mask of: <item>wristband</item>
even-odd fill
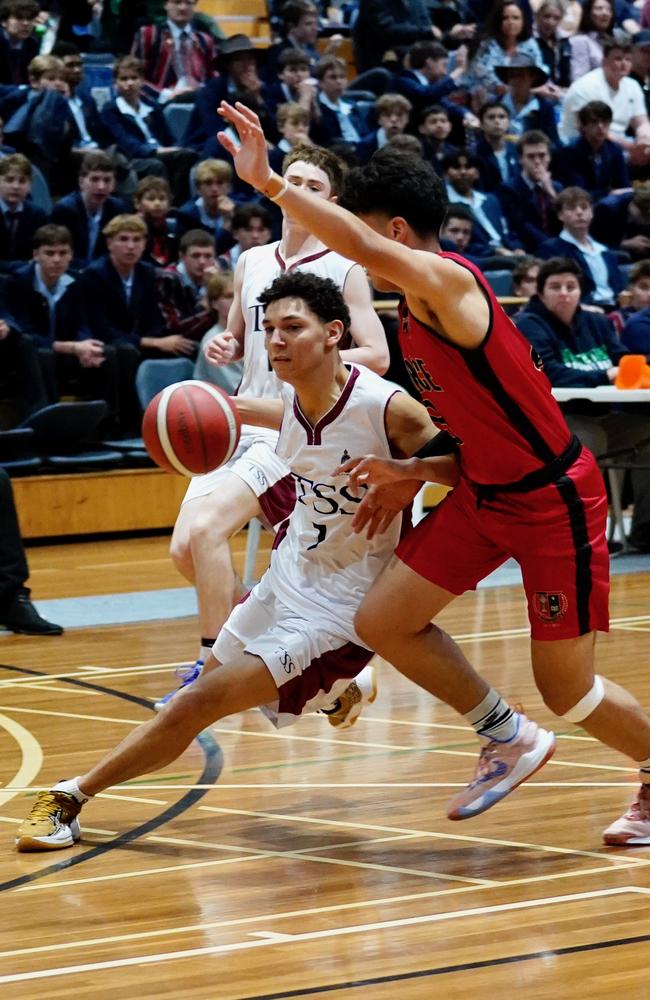
[[[273,202],[276,203],[285,195],[287,191],[289,186],[288,182],[285,178],[281,178],[281,186],[278,192],[274,195],[266,194],[266,197]]]
[[[459,450],[455,440],[447,431],[442,431],[438,433],[417,452],[412,457],[421,459],[452,454],[457,454]]]

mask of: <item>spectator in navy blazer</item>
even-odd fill
[[[35,19],[40,14],[40,5],[33,0],[4,0],[0,9],[0,83],[17,85],[28,84],[28,64],[39,54],[40,42],[33,31]]]
[[[441,104],[446,107],[445,101],[448,96],[458,89],[458,82],[465,73],[467,63],[465,47],[461,47],[456,53],[454,69],[448,73],[448,51],[439,43],[431,39],[414,43],[408,51],[408,68],[403,69],[398,75],[395,89],[407,97],[417,111],[430,104]]]
[[[627,164],[621,146],[607,138],[612,123],[612,108],[603,101],[590,101],[578,111],[580,136],[555,153],[553,164],[553,175],[566,186],[576,186],[587,190],[595,202],[613,192],[631,186]]]
[[[195,151],[176,147],[165,117],[160,107],[145,100],[142,96],[144,81],[141,62],[131,55],[119,59],[115,67],[115,78],[116,98],[103,106],[102,119],[107,130],[120,151],[128,158],[138,177],[154,174],[168,178],[177,202],[184,200],[188,192],[188,177],[190,169],[197,157]]]
[[[195,182],[198,196],[184,203],[179,210],[179,223],[182,234],[200,228],[204,229],[212,235],[216,241],[218,252],[225,252],[234,242],[231,235],[231,218],[236,205],[231,197],[233,172],[230,164],[222,160],[208,159],[198,164],[195,173]]]
[[[308,112],[310,121],[317,116],[317,82],[311,74],[311,68],[308,54],[301,49],[287,48],[279,55],[277,79],[269,83],[267,93],[267,102],[270,113],[275,116],[279,106],[287,103],[298,104]]]
[[[353,27],[353,37],[356,64],[359,74],[381,64],[384,51],[395,46],[407,46],[418,40],[432,39],[434,32],[428,10],[424,0],[360,0],[358,16]]]
[[[280,40],[271,46],[267,52],[265,78],[270,84],[275,81],[280,63],[280,56],[289,48],[300,49],[307,54],[312,72],[321,56],[316,47],[319,30],[319,14],[317,5],[309,0],[290,0],[281,7],[282,28]],[[327,49],[323,54],[329,54],[337,45]]]
[[[67,228],[71,232],[73,244],[74,266],[81,269],[94,259],[106,253],[106,245],[103,230],[111,219],[127,210],[125,203],[112,195],[115,185],[115,166],[110,156],[102,151],[92,151],[85,154],[81,163],[79,179],[79,191],[67,195],[58,201],[52,212],[52,221]]]
[[[316,68],[315,75],[319,82],[318,106],[320,118],[313,126],[311,134],[317,144],[327,147],[334,142],[344,142],[354,148],[370,131],[367,125],[352,103],[345,101],[344,96],[347,85],[347,66],[343,60],[335,56],[329,56],[321,60]]]
[[[422,154],[425,159],[430,162],[436,172],[442,177],[442,163],[447,155],[459,152],[459,148],[447,141],[452,129],[452,124],[448,111],[441,105],[432,105],[422,109],[419,114],[417,122],[418,137],[422,145]]]
[[[111,139],[102,122],[97,104],[89,89],[83,84],[83,61],[78,46],[68,42],[57,42],[52,51],[63,63],[65,81],[70,89],[66,97],[72,121],[73,135],[73,150],[84,151],[109,146]]]
[[[650,257],[650,190],[643,185],[632,191],[610,195],[602,199],[595,207],[593,231],[595,236],[611,248],[623,250],[635,261]]]
[[[623,346],[629,353],[650,356],[650,307],[646,307],[632,315],[625,325],[621,335],[621,341]]]
[[[515,142],[505,138],[510,132],[510,116],[506,107],[499,101],[489,101],[479,110],[480,132],[476,141],[471,150],[479,164],[479,179],[476,186],[486,192],[494,192],[503,184],[510,184],[520,175],[519,151]]]
[[[562,257],[577,260],[583,272],[583,301],[603,307],[607,312],[616,307],[618,296],[625,286],[625,281],[618,264],[616,254],[591,236],[589,231],[593,218],[592,200],[587,191],[578,187],[566,187],[556,198],[555,207],[557,215],[563,227],[558,237],[545,241],[539,248],[539,256],[543,258]]]
[[[395,137],[404,135],[409,122],[412,106],[408,99],[401,94],[391,93],[386,93],[377,98],[375,105],[375,111],[378,127],[366,135],[356,146],[357,155],[361,162],[367,162],[376,151],[384,147]],[[420,153],[423,147],[419,143]]]
[[[446,184],[447,197],[450,203],[461,203],[469,208],[474,219],[473,236],[469,251],[473,256],[487,256],[498,255],[504,258],[524,255],[521,243],[515,234],[511,232],[499,201],[495,195],[475,190],[479,174],[477,161],[472,155],[460,149],[457,153],[448,155],[443,161],[442,166]]]
[[[533,131],[524,134],[518,144],[521,168],[521,175],[509,185],[505,185],[497,191],[510,226],[518,236],[527,252],[537,255],[537,249],[544,240],[559,235],[561,224],[555,211],[555,199],[562,186],[553,180],[550,173],[551,156],[549,139],[542,131]]]
[[[35,231],[47,221],[47,214],[40,208],[34,205],[28,198],[31,189],[32,167],[30,162],[23,154],[16,153],[0,159],[0,272],[8,273],[18,267],[21,261],[30,260],[32,255],[32,242]]]
[[[13,274],[7,284],[7,303],[21,330],[36,345],[49,402],[57,402],[63,393],[70,393],[90,399],[105,399],[111,414],[116,417],[118,405],[116,349],[91,337],[86,320],[79,281],[68,271],[73,257],[71,235],[65,227],[49,224],[38,229],[34,238],[34,259]]]

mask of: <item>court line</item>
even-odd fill
[[[452,789],[466,787],[466,782],[349,782],[318,783],[305,781],[292,783],[270,781],[266,783],[219,783],[214,785],[206,784],[158,784],[138,783],[136,787],[141,790],[159,791],[201,789],[217,791],[224,790],[257,790],[276,789],[295,790],[318,789],[322,790],[337,789],[393,789],[412,788],[435,789]],[[629,781],[608,782],[604,781],[578,782],[545,782],[537,781],[524,783],[519,790],[520,794],[538,788],[611,788],[633,790]],[[51,785],[33,786],[17,787],[15,791],[28,794],[49,790]],[[131,782],[111,787],[119,788],[132,787]],[[96,797],[121,797],[104,793]],[[153,799],[142,799],[143,802],[158,802]]]
[[[154,954],[66,966],[0,976],[0,983],[20,982],[81,973],[88,973],[139,965],[156,964],[164,962],[271,947],[282,944],[328,939],[388,930],[398,927],[423,925],[487,915],[542,907],[630,893],[646,895],[650,893],[650,889],[634,886],[626,886],[502,904],[496,904],[463,910],[401,918],[358,925],[332,928],[285,936],[250,940]],[[642,935],[635,941],[650,941],[650,935]],[[305,994],[304,989],[294,995]],[[541,954],[554,954],[550,951]]]
[[[5,790],[0,792],[0,805],[4,805],[16,795],[20,787],[26,784],[30,784],[40,771],[43,761],[43,755],[41,746],[31,732],[12,719],[0,713],[0,726],[14,738],[20,749],[21,755],[21,762],[17,773],[4,786]]]
[[[53,684],[39,684],[37,690],[40,691],[45,690],[57,693],[63,693],[68,697],[70,696],[70,692],[69,688],[59,687]],[[99,697],[104,697],[100,692],[88,691],[79,691],[78,693],[86,696]],[[95,676],[94,674],[89,676]]]
[[[21,707],[0,705],[0,711],[5,711],[46,716],[59,717],[82,720],[98,721],[119,723],[131,725],[141,725],[146,719],[135,720],[111,717],[67,712],[61,712],[53,710],[43,710]],[[143,700],[143,704],[148,707],[149,703]]]

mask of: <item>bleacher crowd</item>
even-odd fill
[[[137,433],[141,410],[135,391],[136,370],[144,359],[194,358],[198,374],[234,386],[239,373],[211,371],[201,356],[200,342],[225,325],[236,259],[248,248],[280,237],[281,214],[235,176],[230,156],[216,136],[222,125],[216,110],[222,98],[242,101],[261,115],[275,170],[295,147],[308,142],[332,148],[348,165],[362,164],[386,146],[426,159],[445,182],[450,208],[441,236],[443,250],[460,252],[481,266],[499,293],[529,299],[514,319],[538,351],[554,384],[589,386],[613,382],[621,355],[650,351],[650,1],[603,0],[354,0],[332,7],[303,0],[267,4],[273,44],[263,49],[245,34],[227,35],[217,20],[198,10],[195,0],[121,2],[2,0],[0,18],[0,395],[14,399],[14,423],[63,396],[106,400],[111,417],[104,430],[114,436]],[[598,451],[612,445],[610,411],[568,413]],[[650,512],[635,527],[635,544],[650,549]],[[637,447],[645,449],[646,416],[634,417]],[[650,495],[649,471],[635,487],[635,500]],[[354,64],[341,58],[345,35],[352,38]],[[97,67],[112,72],[112,86],[97,86]],[[595,439],[585,428],[587,418],[598,425]]]

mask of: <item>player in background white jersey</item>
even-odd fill
[[[228,464],[215,472],[192,479],[177,518],[171,545],[171,557],[181,574],[196,587],[201,641],[196,665],[182,674],[182,686],[195,680],[219,630],[242,591],[234,570],[228,541],[254,517],[261,517],[273,529],[286,515],[294,500],[294,484],[287,480],[287,468],[275,453],[276,431],[244,425],[238,450]],[[270,368],[264,344],[259,296],[278,274],[298,269],[332,279],[341,289],[351,315],[351,337],[353,346],[343,351],[344,361],[362,364],[382,375],[388,369],[389,357],[384,331],[373,307],[368,281],[361,267],[331,250],[285,215],[280,243],[253,248],[241,254],[234,276],[234,296],[226,331],[215,336],[206,348],[206,356],[213,364],[222,365],[244,358],[244,370],[238,395],[260,398],[278,398],[278,382]],[[306,146],[295,149],[284,161],[284,175],[289,183],[335,201],[343,184],[345,165],[331,151]],[[159,710],[173,695],[173,691],[155,703]]]
[[[279,726],[307,711],[328,707],[372,655],[354,632],[353,619],[360,600],[391,555],[398,536],[400,515],[383,532],[365,539],[353,533],[352,516],[369,489],[363,485],[354,492],[340,466],[349,463],[349,447],[372,454],[407,474],[399,501],[413,497],[424,479],[455,485],[459,472],[454,455],[418,458],[437,436],[426,409],[404,392],[365,369],[343,364],[337,347],[349,324],[349,314],[338,288],[330,281],[296,271],[278,278],[262,297],[265,305],[265,339],[274,372],[294,390],[279,400],[239,400],[243,417],[280,429],[279,449],[298,481],[297,502],[287,522],[279,529],[270,567],[260,582],[228,618],[208,659],[216,669],[207,670],[175,696],[161,713],[139,727],[84,775],[57,783],[49,792],[42,792],[17,833],[18,850],[45,850],[70,846],[81,836],[77,816],[84,801],[110,787],[172,763],[204,728],[229,715],[261,705]]]

